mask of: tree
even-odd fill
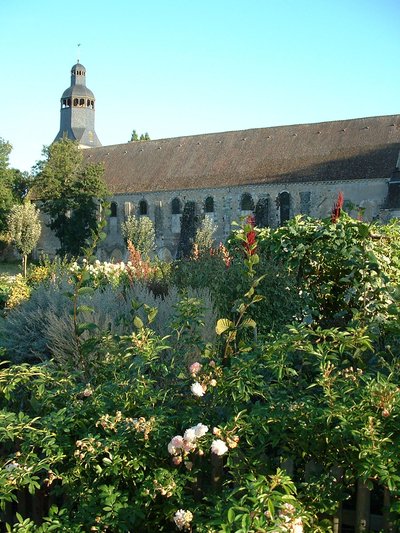
[[[150,140],[150,137],[148,133],[141,134],[139,138],[139,136],[136,131],[137,130],[133,130],[131,136],[131,138],[129,142],[143,141],[147,141]]]
[[[28,175],[17,170],[9,167],[9,156],[13,146],[7,141],[1,138],[0,139],[0,233],[7,230],[7,217],[13,205],[21,202],[22,198],[26,195],[29,179]]]
[[[129,241],[134,245],[135,249],[139,251],[144,257],[148,258],[150,254],[155,248],[155,232],[153,223],[149,217],[145,216],[137,217],[134,215],[130,215],[125,222],[121,223],[121,230],[126,242]]]
[[[214,234],[216,231],[217,227],[209,216],[205,216],[201,223],[200,227],[196,231],[194,244],[198,246],[197,247],[199,254],[202,254],[209,251],[214,245]]]
[[[131,136],[130,142],[134,142],[139,140],[139,137],[136,131],[137,130],[133,130]]]
[[[193,248],[193,244],[195,240],[196,232],[198,228],[199,224],[199,218],[196,212],[196,207],[195,202],[190,201],[185,204],[182,215],[181,224],[181,230],[180,237],[178,245],[177,258],[183,258],[190,257]]]
[[[27,201],[22,204],[13,206],[8,216],[8,232],[10,241],[14,244],[18,251],[22,256],[23,276],[26,277],[27,263],[27,257],[32,252],[38,241],[41,233],[41,223],[39,217],[39,210],[29,201]]]
[[[36,169],[35,190],[35,195],[41,202],[43,212],[48,214],[50,218],[49,227],[54,231],[60,242],[60,248],[56,251],[60,255],[79,256],[91,238],[98,233],[97,217],[99,206],[103,204],[108,194],[107,188],[102,178],[104,168],[99,164],[85,164],[82,152],[74,141],[65,138],[43,149],[44,160],[38,162]]]

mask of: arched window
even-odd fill
[[[257,227],[268,227],[269,223],[269,198],[261,198],[257,203],[255,209],[255,222]]]
[[[148,213],[148,205],[146,201],[145,200],[141,200],[139,203],[139,214],[140,216],[147,215]]]
[[[241,198],[240,207],[241,211],[254,211],[254,202],[251,195],[248,193],[244,193]]]
[[[74,107],[78,106],[78,99],[76,98],[74,98],[73,103]]]
[[[114,218],[117,217],[117,203],[115,202],[111,202],[110,208],[111,214],[110,212],[110,217]]]
[[[179,198],[174,198],[171,203],[171,211],[172,215],[174,215],[181,214],[182,210],[182,207],[181,202]]]
[[[204,206],[205,213],[214,213],[214,201],[213,197],[210,196],[206,198]]]
[[[288,220],[289,220],[290,216],[290,195],[288,192],[284,191],[279,194],[279,204],[280,220],[280,224],[282,224]]]

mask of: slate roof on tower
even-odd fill
[[[113,194],[239,186],[260,184],[384,178],[389,179],[396,168],[400,147],[400,115],[385,116],[234,131],[137,142],[94,148],[84,154],[89,163],[103,162],[105,169],[105,180]]]
[[[80,96],[94,98],[94,95],[92,91],[84,85],[80,84],[78,84],[70,87],[64,91],[61,98],[66,98],[75,96],[78,97]]]

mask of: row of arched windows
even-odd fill
[[[138,205],[138,213],[141,217],[148,214],[148,205],[146,201],[145,200],[141,200]],[[118,216],[118,206],[116,202],[111,202],[110,209],[110,217],[114,218]]]
[[[69,98],[64,98],[66,99],[62,99],[62,108],[67,108],[71,107],[71,102],[73,105],[73,107],[87,107],[93,109],[94,109],[94,100],[82,98],[74,98],[73,101]]]
[[[178,198],[174,198],[171,203],[171,214],[175,215],[183,213],[182,212],[182,203],[180,199]],[[210,196],[205,199],[204,205],[204,209],[205,213],[213,213],[214,211],[214,201],[213,197]]]
[[[256,206],[250,193],[245,193],[241,196],[240,205],[241,212],[253,212],[256,218],[257,225],[263,227],[268,225],[269,211],[269,202],[268,198],[263,198],[258,201]],[[290,217],[290,194],[285,191],[279,194],[276,201],[280,214],[280,223],[287,221]],[[182,215],[182,201],[176,197],[171,202],[171,215]],[[205,199],[204,206],[205,213],[214,213],[214,198],[210,196]],[[148,215],[148,204],[146,200],[142,199],[138,205],[138,212],[139,216]],[[111,202],[111,217],[117,217],[117,202]]]
[[[269,211],[268,198],[263,198],[258,201],[256,206],[250,193],[244,193],[241,198],[240,205],[240,210],[246,212],[250,211],[254,213],[256,220],[256,224],[260,227],[264,227],[268,225]],[[284,190],[278,196],[276,200],[277,207],[279,210],[281,224],[290,219],[290,194]]]

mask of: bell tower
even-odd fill
[[[60,121],[60,129],[54,141],[59,140],[66,136],[69,139],[78,141],[80,147],[85,148],[102,146],[95,132],[94,124],[95,122],[95,98],[93,92],[86,87],[86,69],[79,61],[71,68],[71,83],[69,88],[64,91],[61,98]]]

